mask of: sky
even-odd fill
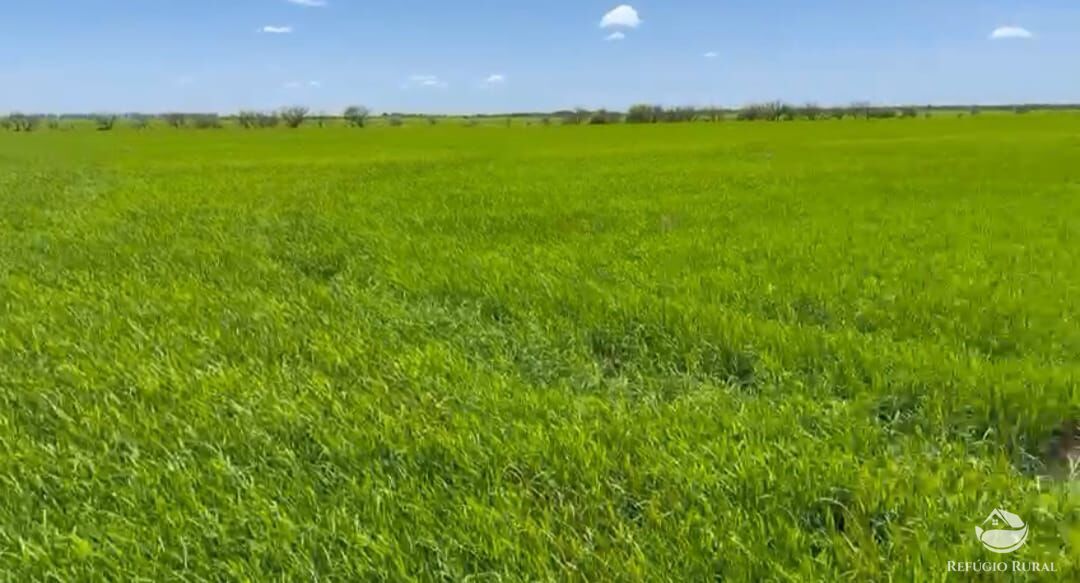
[[[870,0],[631,0],[437,0],[0,0],[6,24],[0,32],[0,112],[239,111],[303,104],[315,111],[336,112],[353,103],[378,111],[449,113],[544,111],[575,107],[623,109],[634,103],[736,106],[764,99],[839,105],[861,100],[889,104],[1080,102],[1080,0],[908,0],[888,3]]]

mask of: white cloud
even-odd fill
[[[290,26],[278,26],[269,25],[262,27],[261,32],[265,33],[274,34],[289,34],[293,32],[293,28]]]
[[[710,51],[703,54],[704,57],[708,59],[714,59],[718,57],[719,56],[718,52]]]
[[[286,0],[291,4],[308,7],[324,7],[328,5],[328,2],[325,0]]]
[[[317,89],[322,87],[322,83],[319,81],[309,81],[305,82],[297,81],[291,81],[284,84],[283,87],[287,89],[298,89],[306,87],[313,88]]]
[[[490,85],[502,84],[506,82],[506,77],[502,74],[492,74],[485,79],[485,84]]]
[[[1024,28],[1015,26],[1004,26],[996,29],[991,33],[990,38],[994,40],[1009,39],[1028,39],[1033,38],[1034,35],[1028,30]]]
[[[617,31],[605,37],[605,41],[620,41],[626,38],[626,35],[621,32]]]
[[[603,17],[600,24],[601,28],[621,27],[632,28],[637,28],[642,22],[636,9],[629,5],[624,4],[618,6],[607,13]]]
[[[443,82],[436,75],[413,75],[409,77],[408,83],[404,87],[443,88],[447,87],[447,83]]]

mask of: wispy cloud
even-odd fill
[[[710,51],[703,54],[704,58],[709,59],[714,59],[719,57],[718,53],[714,51]]]
[[[261,32],[271,34],[289,34],[293,32],[293,28],[290,26],[280,26],[268,25],[261,28]]]
[[[408,83],[403,87],[407,88],[411,87],[430,88],[444,88],[448,86],[447,83],[441,80],[436,75],[430,75],[425,74],[421,75],[411,75],[408,79]]]
[[[325,0],[287,0],[289,3],[300,6],[309,7],[324,7],[328,5],[328,2]]]
[[[600,24],[601,28],[623,27],[630,28],[636,28],[641,25],[642,21],[636,9],[629,5],[624,4],[618,6],[605,14],[602,19]]]
[[[484,83],[487,85],[498,85],[506,83],[506,77],[502,74],[492,74],[485,79]]]
[[[1034,37],[1033,33],[1024,28],[1016,26],[1003,26],[994,30],[990,35],[990,39],[994,40],[1011,39],[1030,39]]]
[[[621,32],[617,31],[605,37],[605,41],[620,41],[625,39],[626,35]]]
[[[309,81],[305,82],[299,81],[291,81],[284,84],[283,87],[287,89],[299,89],[307,87],[315,89],[323,87],[321,81]]]

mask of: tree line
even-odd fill
[[[546,113],[483,114],[463,117],[465,125],[474,126],[484,119],[504,119],[509,126],[512,119],[525,119],[527,124],[550,125],[557,122],[564,125],[642,124],[735,121],[791,121],[795,120],[912,118],[943,113],[954,113],[958,115],[977,115],[983,111],[1001,111],[1021,114],[1036,110],[1080,109],[1080,105],[1066,104],[1036,104],[981,106],[885,106],[864,102],[856,102],[846,106],[823,106],[813,103],[794,105],[779,100],[751,104],[738,108],[678,106],[670,107],[653,104],[637,104],[624,111],[579,108]],[[284,127],[296,129],[307,123],[314,123],[321,127],[331,120],[339,120],[352,127],[365,128],[373,115],[369,107],[354,105],[335,116],[313,115],[308,107],[293,106],[271,111],[244,110],[233,116],[223,116],[216,113],[190,113],[172,112],[153,115],[137,113],[122,114],[49,115],[13,113],[0,118],[0,127],[15,132],[32,132],[43,126],[53,129],[63,129],[62,122],[69,120],[90,121],[100,131],[112,130],[120,118],[136,129],[148,128],[155,120],[172,128],[219,129],[228,120],[245,129]],[[431,126],[446,118],[441,116],[384,113],[379,116],[391,127],[402,126],[405,118],[421,118]]]

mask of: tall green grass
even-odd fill
[[[947,561],[998,560],[975,541],[974,529],[994,507],[1010,509],[1031,525],[1031,541],[1007,560],[1055,562],[1058,577],[1075,577],[1080,559],[1076,491],[1045,454],[1056,427],[1077,415],[1080,342],[1080,116],[1031,114],[1023,117],[601,127],[428,127],[195,132],[163,129],[0,134],[0,573],[9,580],[380,580],[945,580]]]

